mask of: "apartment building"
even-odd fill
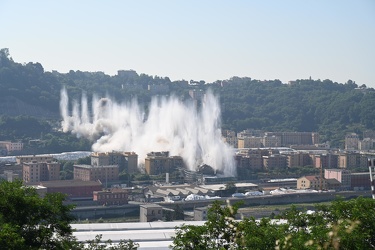
[[[293,168],[298,167],[311,165],[311,159],[308,153],[300,152],[292,152],[284,155],[287,157],[287,164],[288,168]]]
[[[262,137],[264,136],[264,132],[261,130],[247,129],[242,131],[238,133],[237,132],[237,136],[238,138],[249,137],[253,136],[256,137]]]
[[[236,166],[237,164],[238,169],[242,169],[257,170],[263,169],[263,160],[261,152],[263,151],[259,150],[246,150],[248,151],[241,152],[235,156]]]
[[[235,132],[230,130],[223,130],[222,133],[223,141],[235,148],[239,147],[238,146],[238,139]]]
[[[28,162],[24,162],[22,163],[23,169],[23,182],[26,183],[36,183],[42,181],[46,181],[59,180],[60,178],[59,173],[60,175],[60,164],[57,162],[50,162],[52,161],[44,162],[40,162],[33,160],[35,161]]]
[[[375,148],[375,139],[368,138],[364,138],[364,139],[359,141],[358,144],[358,149],[361,150],[371,150]]]
[[[17,164],[21,164],[25,162],[34,162],[32,161],[41,162],[51,162],[53,161],[53,157],[50,155],[26,155],[24,156],[16,156],[16,160]]]
[[[312,157],[312,161],[315,168],[320,168],[322,167],[323,169],[328,168],[337,168],[338,166],[338,155],[328,153],[326,154],[315,154],[310,157]]]
[[[308,132],[267,132],[266,131],[265,136],[270,137],[274,136],[276,137],[280,137],[281,139],[281,146],[300,145],[314,145],[319,143],[320,139],[320,137],[318,133]]]
[[[281,138],[282,137],[273,135],[271,136],[266,136],[262,137],[262,139],[261,141],[263,145],[263,147],[280,147],[281,145]]]
[[[355,133],[350,133],[345,136],[345,149],[348,150],[358,150],[359,136]]]
[[[238,138],[238,148],[258,148],[262,147],[262,137],[258,137],[253,136],[249,137],[244,137]]]
[[[360,168],[366,168],[368,164],[368,159],[366,155],[364,155],[357,153],[349,152],[345,152],[347,153],[340,154],[338,157],[338,167],[341,168],[347,169]]]
[[[264,168],[269,170],[274,169],[278,169],[287,168],[287,158],[285,155],[275,154],[271,154],[273,155],[264,156],[262,157],[263,161],[263,164]]]
[[[74,165],[74,180],[91,181],[98,181],[98,180],[102,183],[112,182],[114,181],[118,181],[119,177],[119,166],[117,165],[98,166],[90,165]]]
[[[324,178],[327,179],[334,179],[338,180],[341,184],[341,189],[344,190],[350,190],[351,188],[351,171],[343,169],[325,169],[324,172]]]
[[[128,174],[132,174],[138,172],[138,155],[134,152],[118,152],[112,151],[114,152],[95,152],[91,154],[91,165],[95,166],[99,166],[118,165],[119,167],[119,171],[126,170]]]
[[[182,168],[184,167],[184,163],[182,157],[178,156],[169,156],[169,152],[152,152],[146,155],[148,156],[145,159],[145,169],[147,174],[152,175],[156,175],[164,173],[168,173],[173,171],[178,168]]]

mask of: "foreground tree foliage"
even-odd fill
[[[316,205],[315,212],[311,213],[299,210],[294,206],[289,210],[284,213],[275,220],[264,218],[260,220],[256,220],[253,218],[246,218],[242,220],[234,220],[239,205],[232,205],[224,206],[216,201],[209,210],[208,221],[202,226],[194,226],[184,225],[176,230],[176,234],[173,240],[173,249],[285,249],[375,249],[375,200],[361,197],[347,201],[339,199],[334,201],[331,205]]]
[[[6,249],[65,249],[69,247],[73,241],[72,234],[72,230],[69,223],[74,219],[70,214],[72,207],[63,205],[64,196],[61,194],[47,194],[44,198],[40,198],[34,189],[29,187],[22,187],[22,182],[11,182],[1,181],[0,186],[0,245]]]
[[[47,249],[84,249],[97,250],[101,249],[122,250],[130,250],[137,249],[138,245],[131,241],[122,241],[118,244],[114,244],[110,241],[102,242],[99,234],[94,240],[86,242],[85,244],[77,242],[76,238],[72,234],[73,232],[70,224],[74,218],[69,211],[74,207],[62,204],[65,198],[63,194],[48,194],[43,198],[39,197],[35,189],[30,187],[24,187],[21,182],[14,182],[0,181],[0,249],[28,250]]]

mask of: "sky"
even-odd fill
[[[285,83],[297,79],[329,79],[335,82],[344,83],[350,79],[360,85],[365,84],[369,87],[375,87],[375,0],[307,0],[303,1],[291,0],[205,0],[174,1],[160,0],[108,0],[104,1],[94,0],[52,0],[0,0],[0,48],[8,48],[14,61],[19,63],[38,62],[48,71],[56,70],[63,73],[73,70],[96,72],[101,71],[110,75],[116,75],[118,70],[132,70],[154,76],[168,77],[172,80],[203,80],[207,82],[229,79],[234,76],[265,80],[278,79]]]

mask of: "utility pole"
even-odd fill
[[[368,162],[370,178],[371,184],[372,198],[375,199],[375,157],[370,157],[369,159],[368,157]],[[372,169],[373,167],[373,171]]]

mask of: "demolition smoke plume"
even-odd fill
[[[192,102],[183,102],[175,97],[154,97],[151,102],[147,116],[136,100],[126,103],[117,103],[107,98],[101,98],[93,97],[92,108],[90,112],[86,95],[82,94],[81,105],[77,100],[73,100],[71,112],[69,108],[69,100],[67,92],[64,88],[61,92],[60,109],[63,120],[62,127],[64,132],[70,131],[78,136],[82,136],[93,141],[92,150],[100,152],[123,151],[135,151],[138,155],[139,162],[143,163],[147,153],[161,151],[169,151],[171,156],[181,156],[189,169],[194,171],[200,164],[206,164],[228,176],[236,176],[235,164],[233,159],[234,151],[229,145],[222,141],[220,124],[221,112],[217,97],[210,92],[206,93],[199,111]]]

